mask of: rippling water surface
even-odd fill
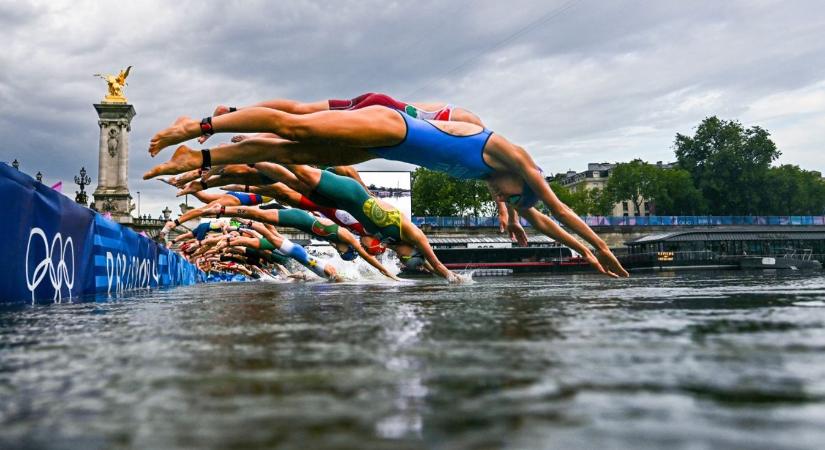
[[[822,448],[825,441],[825,277],[821,275],[732,272],[649,274],[622,280],[585,276],[479,278],[472,285],[448,286],[430,280],[404,283],[302,284],[253,283],[204,285],[142,293],[97,302],[0,309],[0,448],[205,448],[266,447],[295,448]]]

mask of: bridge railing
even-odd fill
[[[582,220],[590,226],[723,226],[727,225],[776,226],[786,226],[825,225],[825,216],[581,216]],[[412,221],[418,226],[426,225],[432,227],[459,228],[473,228],[498,227],[498,217],[446,216],[413,216]],[[523,218],[522,225],[529,226]]]

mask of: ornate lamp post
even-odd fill
[[[166,206],[162,212],[163,216],[161,217],[166,221],[170,220],[172,211]]]
[[[20,163],[19,162],[17,159],[14,159],[12,163],[12,167],[17,170],[19,170]]]
[[[85,167],[82,167],[80,171],[79,176],[74,176],[74,182],[80,186],[80,190],[78,193],[76,190],[76,203],[81,204],[85,206],[87,205],[87,195],[84,190],[85,186],[91,184],[91,179],[86,172]]]
[[[39,171],[38,171],[35,178],[36,178],[36,181],[42,183],[42,180],[43,176],[41,172]]]
[[[140,212],[141,195],[140,191],[137,191],[138,201],[137,210],[138,208],[137,215],[139,219],[141,217]]]

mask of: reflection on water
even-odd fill
[[[562,448],[639,447],[820,448],[825,436],[825,278],[820,274],[735,272],[646,274],[623,281],[591,276],[503,277],[476,280],[474,284],[453,287],[432,281],[393,283],[303,284],[256,283],[205,285],[136,294],[106,301],[0,310],[0,448],[219,448],[269,446],[288,448]]]

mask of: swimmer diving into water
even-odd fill
[[[579,252],[600,272],[613,276],[629,276],[626,271],[601,239],[568,207],[557,198],[545,181],[540,171],[524,149],[477,125],[464,122],[424,121],[382,106],[371,106],[359,110],[345,111],[331,110],[302,115],[296,115],[269,108],[249,108],[200,121],[180,117],[172,126],[155,135],[150,146],[150,154],[155,155],[164,148],[202,135],[217,132],[274,132],[282,139],[251,138],[208,151],[196,152],[183,145],[178,148],[170,161],[157,166],[145,174],[144,178],[178,173],[212,164],[251,163],[262,161],[275,161],[288,164],[314,164],[350,165],[378,158],[383,158],[407,162],[447,173],[455,177],[483,179],[498,197],[514,206],[523,217],[544,234],[553,226],[553,221],[533,207],[538,200],[542,201],[556,218],[593,246],[595,251]]]

